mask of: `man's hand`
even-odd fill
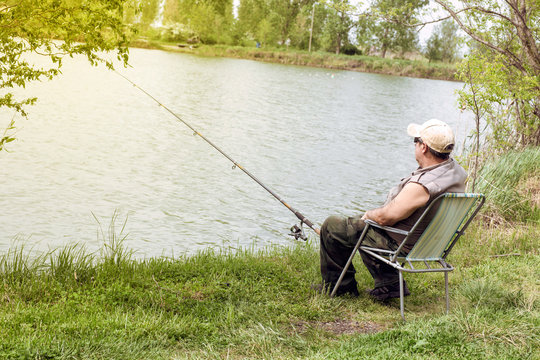
[[[429,193],[425,187],[417,183],[408,183],[394,199],[383,207],[367,211],[362,218],[362,220],[370,219],[384,226],[392,226],[397,222],[406,218],[413,214],[415,210],[427,204],[429,197]]]

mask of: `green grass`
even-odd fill
[[[496,231],[488,232],[478,224],[473,226],[454,251],[450,261],[458,267],[451,276],[452,310],[449,316],[444,314],[443,276],[419,275],[406,278],[413,295],[406,299],[406,324],[400,321],[398,301],[383,306],[366,297],[333,299],[313,293],[309,288],[311,283],[319,281],[317,245],[298,243],[288,248],[226,252],[203,251],[192,257],[133,259],[120,242],[115,243],[116,256],[103,257],[87,253],[82,246],[73,245],[36,257],[27,256],[22,248],[11,251],[0,258],[2,291],[0,295],[0,359],[168,359],[197,358],[340,359],[369,357],[407,359],[456,358],[535,358],[539,344],[539,287],[538,228],[522,227],[519,234]],[[357,278],[362,289],[371,286],[370,276],[356,259]],[[521,256],[490,257],[517,251]]]

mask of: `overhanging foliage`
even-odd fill
[[[128,45],[131,28],[123,23],[125,0],[8,0],[0,2],[0,90],[0,108],[9,108],[26,117],[25,106],[35,102],[35,98],[17,98],[10,92],[11,88],[24,87],[28,82],[43,79],[50,79],[59,74],[63,56],[84,55],[93,66],[102,63],[112,69],[112,61],[104,57],[101,51],[115,51],[118,59],[126,65],[128,58]],[[38,67],[28,59],[29,54],[37,54],[51,59],[48,67]],[[12,137],[5,133],[0,141],[0,150]]]

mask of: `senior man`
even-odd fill
[[[439,195],[446,192],[464,192],[467,173],[450,155],[455,145],[455,139],[451,128],[441,120],[432,119],[421,125],[411,123],[407,129],[408,136],[413,137],[415,145],[415,158],[419,166],[410,176],[402,179],[400,183],[389,192],[386,202],[382,207],[367,211],[365,214],[352,217],[331,216],[326,219],[320,230],[320,264],[323,283],[315,286],[315,290],[325,292],[332,290],[365,226],[365,219],[373,220],[379,224],[409,231],[430,203]],[[374,288],[368,291],[373,298],[380,301],[399,297],[399,279],[398,271],[390,266],[360,251],[364,263],[374,280]],[[396,250],[405,236],[371,227],[363,240],[363,245],[384,249]],[[351,263],[335,295],[359,296],[354,267]],[[405,244],[402,250],[403,255],[407,254],[432,218],[424,218],[421,225],[415,230],[413,241]],[[405,282],[404,295],[410,294]]]

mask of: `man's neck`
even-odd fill
[[[425,158],[424,158],[421,164],[419,164],[422,169],[434,166],[439,165],[449,160],[444,160],[436,158],[427,157]]]

